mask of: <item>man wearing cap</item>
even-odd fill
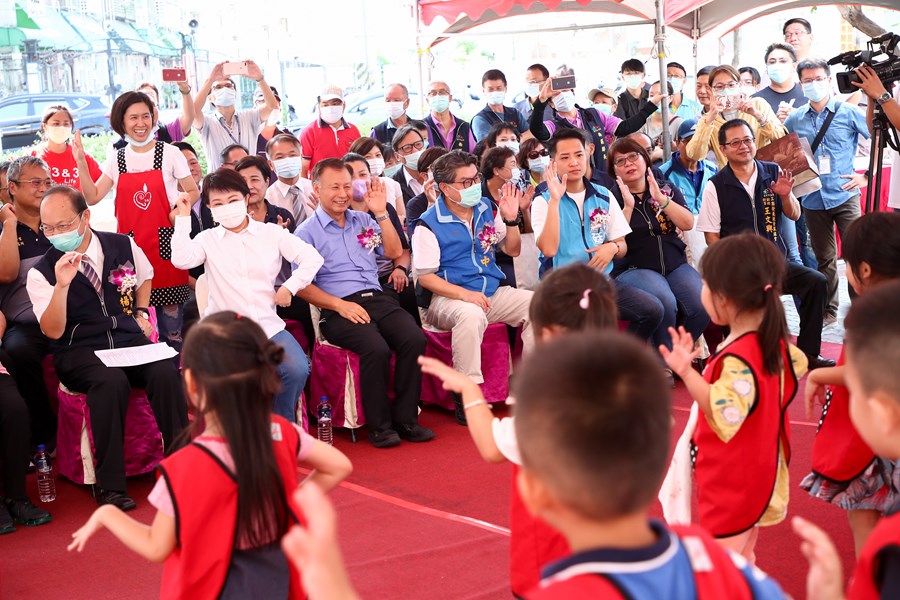
[[[615,93],[612,89],[605,87],[600,88],[592,88],[588,93],[588,98],[593,108],[607,115],[613,115],[617,108],[617,97]]]
[[[507,81],[503,72],[497,69],[490,69],[484,73],[482,79],[483,95],[486,100],[486,106],[472,118],[472,128],[475,139],[479,141],[486,137],[495,123],[506,122],[514,126],[523,137],[531,137],[528,127],[528,123],[518,110],[504,105],[507,92]]]
[[[262,106],[239,111],[235,109],[238,98],[235,82],[224,74],[224,62],[216,65],[194,99],[194,117],[193,126],[198,131],[208,162],[208,172],[216,171],[221,165],[221,152],[227,146],[237,144],[247,147],[255,146],[261,126],[278,107],[278,103],[270,87],[266,82],[260,69],[253,61],[245,61],[247,68],[246,76],[257,81],[266,103]],[[204,114],[203,109],[208,98],[217,111],[211,115]]]
[[[389,116],[385,121],[373,127],[370,136],[376,139],[383,144],[389,145],[397,129],[408,123],[409,119],[407,113],[410,104],[408,88],[404,85],[399,83],[389,84],[385,90],[385,106]]]
[[[341,88],[330,86],[323,91],[318,98],[319,118],[305,127],[300,135],[300,139],[302,147],[302,164],[301,177],[306,178],[318,161],[327,158],[341,158],[348,152],[351,144],[361,136],[356,126],[347,122],[343,117],[345,105]]]
[[[688,259],[694,267],[698,266],[701,257],[707,246],[704,234],[696,230],[697,222],[704,190],[708,182],[718,171],[716,164],[708,160],[695,161],[683,150],[694,134],[697,123],[696,119],[688,119],[681,123],[677,131],[676,150],[667,161],[660,165],[659,169],[663,177],[682,192],[688,209],[693,213],[695,226],[692,230],[682,232],[687,246]]]

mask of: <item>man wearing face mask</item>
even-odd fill
[[[529,124],[533,110],[533,104],[539,95],[542,87],[550,75],[548,69],[542,64],[536,63],[526,68],[525,85],[525,98],[515,105],[516,110],[521,114]],[[544,113],[545,120],[552,118],[552,110],[549,106],[545,106]]]
[[[521,327],[524,351],[529,352],[534,342],[528,312],[533,292],[510,287],[496,261],[497,250],[502,250],[512,257],[519,256],[521,243],[517,217],[523,193],[512,183],[503,185],[496,219],[490,202],[482,196],[481,180],[475,156],[461,151],[452,151],[436,160],[431,166],[435,183],[440,191],[434,204],[422,216],[412,239],[414,266],[421,287],[432,294],[425,318],[432,326],[453,332],[451,344],[454,368],[481,384],[484,380],[481,368],[481,346],[483,334],[489,323],[501,322],[514,327]],[[466,419],[460,396],[454,395],[457,421],[465,426]]]
[[[615,116],[623,120],[633,116],[639,114],[648,102],[649,92],[644,86],[645,66],[639,59],[629,59],[622,63],[620,74],[627,89],[619,95],[618,106]]]
[[[860,189],[868,184],[867,175],[854,172],[853,161],[856,153],[858,136],[870,137],[864,115],[854,106],[836,101],[831,95],[830,67],[823,59],[805,59],[798,64],[798,73],[803,92],[810,102],[791,113],[785,122],[785,127],[810,141],[819,170],[822,188],[803,197],[802,204],[809,232],[810,241],[818,263],[818,270],[828,279],[828,300],[824,322],[825,327],[836,322],[839,305],[838,285],[839,281],[836,262],[837,247],[834,232],[836,226],[842,238],[849,227],[860,215]]]
[[[327,158],[339,158],[345,155],[354,141],[362,136],[356,126],[347,122],[343,117],[345,105],[341,88],[328,86],[318,98],[319,118],[305,127],[299,137],[303,149],[301,176],[306,178],[318,161]]]
[[[409,118],[407,114],[409,107],[409,94],[408,89],[405,85],[398,83],[388,85],[385,91],[385,103],[389,117],[384,122],[380,123],[373,128],[370,136],[376,139],[383,144],[390,144],[394,134],[398,128],[409,122]]]
[[[429,145],[443,147],[449,150],[463,150],[470,153],[474,150],[476,143],[469,123],[461,119],[457,119],[450,111],[449,107],[453,98],[448,83],[441,81],[434,81],[429,84],[427,99],[430,109],[430,113],[424,120],[428,128],[428,139]]]
[[[651,96],[638,113],[624,120],[614,115],[609,115],[594,108],[582,108],[576,104],[573,90],[551,90],[551,80],[547,80],[535,104],[530,125],[530,130],[536,139],[546,144],[557,129],[570,128],[585,130],[590,136],[591,140],[588,149],[591,154],[591,181],[610,188],[614,183],[607,173],[606,164],[607,149],[617,137],[623,137],[639,130],[657,108],[663,96]],[[547,103],[553,107],[553,119],[544,121],[540,118]]]
[[[216,65],[198,92],[194,102],[195,115],[193,125],[198,132],[208,161],[208,171],[213,172],[221,166],[219,157],[222,149],[231,144],[240,144],[248,148],[256,142],[260,128],[268,119],[273,111],[278,109],[279,104],[256,63],[250,60],[246,61],[247,77],[254,79],[262,91],[266,103],[262,106],[239,111],[235,109],[238,99],[238,93],[234,80],[224,75],[224,62]],[[203,109],[208,99],[217,111],[212,115],[204,114]]]
[[[785,43],[773,43],[767,47],[764,59],[766,66],[766,71],[770,80],[770,85],[753,94],[752,97],[765,99],[783,124],[791,112],[807,103],[808,99],[804,94],[799,84],[795,82],[795,69],[797,62],[797,56],[793,47]]]
[[[270,139],[266,147],[266,153],[270,164],[278,179],[266,191],[266,200],[275,206],[289,210],[294,215],[294,222],[298,225],[306,220],[310,216],[317,206],[311,182],[300,176],[302,162],[300,141],[291,134],[279,134]]]
[[[490,69],[483,74],[482,81],[482,89],[487,102],[486,106],[472,119],[472,128],[475,139],[479,141],[483,139],[495,124],[503,122],[513,125],[521,135],[528,133],[528,123],[522,114],[515,108],[504,106],[507,93],[507,81],[503,72],[497,69]]]
[[[425,150],[429,145],[426,135],[419,127],[422,122],[411,122],[398,129],[393,138],[392,145],[404,166],[391,177],[400,185],[404,204],[408,204],[412,198],[424,192],[424,178],[418,164],[420,158]]]
[[[700,103],[685,96],[684,91],[684,87],[686,80],[686,70],[684,66],[674,61],[667,64],[667,78],[668,82],[672,87],[672,94],[670,98],[670,106],[675,115],[685,120],[698,118],[703,108]]]

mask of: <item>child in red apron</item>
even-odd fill
[[[660,346],[660,352],[671,370],[682,379],[701,412],[691,441],[698,492],[699,523],[725,547],[755,563],[754,549],[759,527],[778,524],[786,517],[789,492],[788,466],[791,453],[787,409],[797,390],[797,378],[805,374],[806,362],[801,351],[788,343],[788,333],[780,292],[785,270],[784,258],[773,243],[754,234],[739,234],[714,243],[705,253],[699,265],[704,282],[701,299],[713,322],[730,327],[730,333],[709,362],[702,376],[692,368],[692,360],[699,355],[692,337],[682,328],[673,332],[673,350]]]
[[[423,372],[442,379],[445,388],[456,394],[461,394],[468,427],[476,446],[484,459],[490,463],[512,462],[510,564],[511,587],[515,596],[522,597],[539,583],[542,566],[569,554],[569,546],[562,535],[541,520],[530,515],[520,499],[515,479],[521,461],[512,418],[495,419],[478,385],[465,375],[435,359],[422,356],[419,360]],[[537,342],[545,342],[567,332],[597,329],[616,329],[618,320],[613,286],[608,278],[585,264],[578,263],[550,272],[536,289],[530,307],[530,316]]]
[[[45,141],[35,150],[30,154],[41,158],[47,163],[51,178],[55,184],[69,186],[81,191],[81,186],[78,166],[71,146],[68,142],[72,139],[73,131],[73,118],[69,109],[63,105],[55,105],[47,108],[42,118],[42,133]],[[91,178],[95,180],[100,177],[101,173],[100,165],[89,155],[85,156]]]
[[[104,526],[130,548],[151,561],[165,561],[160,597],[183,599],[250,598],[306,598],[298,573],[286,560],[279,542],[290,526],[316,515],[301,515],[290,498],[297,485],[297,463],[314,470],[307,480],[327,491],[334,487],[353,470],[349,461],[340,451],[305,434],[301,428],[271,413],[271,400],[279,381],[276,371],[284,350],[269,340],[254,320],[224,310],[194,325],[186,341],[182,357],[187,392],[199,415],[194,424],[200,435],[190,444],[167,458],[159,465],[161,476],[148,499],[158,510],[151,526],[139,523],[112,505],[101,506],[74,536],[69,549],[81,551],[92,535]]]
[[[815,400],[824,401],[812,454],[812,471],[799,485],[813,496],[847,510],[857,555],[883,514],[893,512],[900,500],[900,470],[895,462],[878,457],[860,436],[850,420],[848,392],[845,381],[845,355],[842,351],[837,367],[814,370],[807,379],[805,394],[809,413]],[[847,267],[848,283],[860,296],[883,282],[900,279],[900,215],[892,213],[870,213],[854,222],[842,242],[842,254]]]
[[[128,142],[127,146],[110,154],[102,168],[102,175],[96,180],[87,175],[86,160],[79,134],[74,137],[73,148],[84,194],[89,205],[97,204],[115,186],[115,210],[118,232],[131,235],[155,268],[149,305],[156,307],[160,339],[180,350],[183,306],[189,294],[188,273],[171,265],[171,237],[173,232],[174,206],[179,186],[189,195],[193,204],[200,196],[184,156],[179,149],[154,139],[158,128],[152,99],[140,92],[127,92],[116,98],[110,116],[111,127]],[[148,307],[128,307],[129,311],[142,310],[146,311]]]

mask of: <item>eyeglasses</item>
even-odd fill
[[[437,96],[450,96],[450,92],[445,90],[440,90],[434,91],[434,90],[427,93],[427,97],[431,98]]]
[[[450,182],[453,184],[462,186],[462,189],[466,189],[474,185],[482,184],[483,178],[481,174],[479,174],[472,178],[468,178],[458,182]]]
[[[711,87],[715,91],[722,91],[728,89],[735,89],[739,87],[739,82],[733,81],[734,82],[715,84]]]
[[[808,31],[802,30],[793,30],[791,31],[787,31],[784,33],[784,37],[787,41],[787,39],[797,38],[809,35]]]
[[[826,82],[830,78],[821,76],[820,77],[800,79],[801,84],[805,85],[813,83]]]
[[[68,223],[55,226],[47,226],[43,224],[39,225],[40,230],[46,235],[52,235],[57,232],[62,233],[70,231],[77,221],[81,218],[83,213],[79,213],[73,220]]]
[[[745,145],[749,147],[755,144],[754,138],[743,138],[741,139],[736,139],[725,143],[724,145],[732,149],[732,150],[736,150]]]
[[[29,180],[9,180],[20,185],[30,184],[31,188],[52,187],[54,184],[53,180],[49,178],[45,179],[34,178]]]
[[[614,162],[615,167],[621,167],[628,163],[636,163],[641,154],[635,152],[631,152],[633,153],[626,154],[618,158]]]
[[[536,150],[528,153],[527,158],[533,160],[542,157],[549,156],[549,152],[546,148],[541,150]]]
[[[405,155],[410,153],[416,151],[422,150],[425,146],[425,142],[422,138],[419,141],[401,146],[396,149],[398,153]]]

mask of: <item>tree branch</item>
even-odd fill
[[[872,38],[880,36],[887,32],[885,29],[873,21],[863,13],[863,8],[859,5],[838,5],[837,7],[843,19],[849,23],[855,28]]]

